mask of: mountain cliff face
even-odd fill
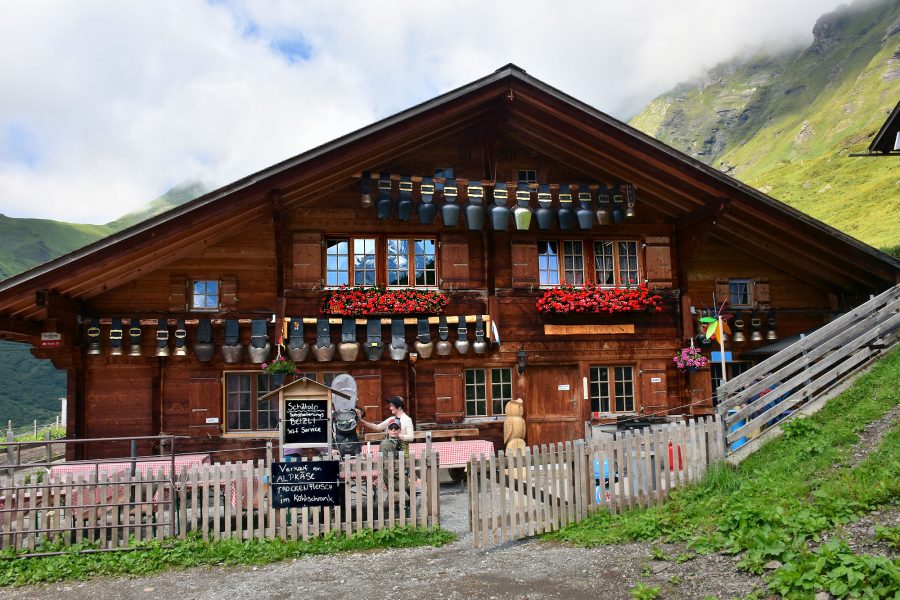
[[[864,151],[900,97],[900,4],[892,1],[858,1],[821,17],[813,29],[814,39],[808,48],[736,58],[713,68],[698,81],[682,84],[654,100],[630,122],[633,126],[871,245],[896,253],[900,238],[900,159],[849,157]]]

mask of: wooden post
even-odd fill
[[[52,462],[52,458],[51,437],[51,433],[49,429],[45,431],[46,449],[46,462],[48,463]]]
[[[717,334],[720,346],[720,362],[721,366],[722,384],[727,382],[726,364],[725,353],[724,339],[723,322],[721,314],[718,317]]]
[[[7,445],[7,464],[11,466],[7,470],[8,477],[12,480],[14,478],[15,470],[11,467],[14,463],[14,451],[12,445]],[[7,436],[6,437],[8,442],[13,442],[15,439],[12,427],[12,422],[10,419],[8,422]]]

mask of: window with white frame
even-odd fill
[[[539,279],[541,286],[551,286],[563,284],[577,286],[588,284],[623,287],[636,286],[641,283],[639,248],[637,241],[601,240],[592,241],[570,240],[541,240],[537,242]],[[593,269],[585,268],[593,262]]]
[[[741,278],[739,279],[729,279],[728,283],[729,289],[729,307],[752,307],[751,280],[747,278]]]
[[[465,369],[464,380],[467,417],[490,416],[500,416],[504,414],[504,407],[512,398],[512,370],[508,368],[493,368],[489,369]]]
[[[194,280],[192,284],[191,309],[196,311],[209,310],[218,310],[220,305],[220,288],[218,280]]]
[[[326,285],[332,287],[344,285],[363,286],[376,286],[377,277],[376,238],[334,238],[326,240]]]
[[[600,240],[593,243],[595,284],[605,286],[617,286],[622,287],[637,286],[640,282],[640,275],[638,255],[638,245],[636,241],[626,241]]]
[[[436,243],[434,239],[424,238],[412,238],[408,239],[388,238],[386,246],[387,274],[387,286],[400,286],[423,287],[437,285],[436,249]]]
[[[628,413],[635,412],[634,373],[633,366],[590,366],[590,399],[592,412],[603,413]]]

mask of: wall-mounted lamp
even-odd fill
[[[517,369],[519,376],[524,374],[527,362],[527,353],[525,349],[521,348],[517,353]]]

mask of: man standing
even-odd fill
[[[374,431],[388,431],[389,435],[379,445],[379,451],[382,458],[382,467],[381,478],[386,486],[388,482],[388,461],[396,459],[401,449],[407,459],[409,455],[409,444],[414,438],[414,426],[412,420],[405,412],[405,402],[400,396],[388,398],[388,408],[392,415],[380,423],[373,423],[360,418],[360,422],[366,429]],[[403,475],[395,469],[394,478],[394,489],[399,491],[399,483]]]

